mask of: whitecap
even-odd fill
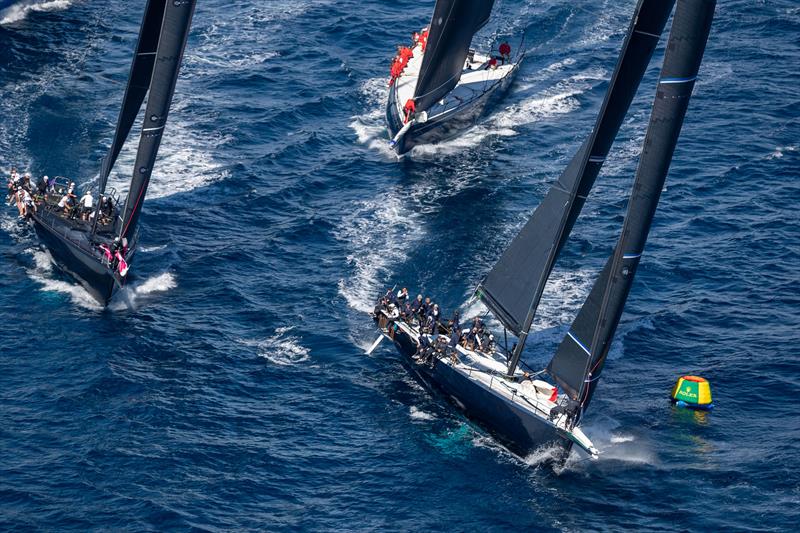
[[[412,405],[409,410],[409,414],[412,420],[425,421],[435,420],[436,416],[430,413],[424,411]]]
[[[287,334],[295,328],[291,326],[276,328],[274,335],[264,340],[257,343],[258,352],[258,356],[264,358],[277,365],[286,366],[298,364],[307,361],[310,355],[310,350],[301,344],[301,337]]]
[[[168,291],[177,287],[177,281],[175,275],[170,272],[165,272],[125,286],[117,293],[108,308],[113,311],[132,310],[137,308],[142,298],[146,298],[149,295]]]
[[[0,11],[0,25],[11,24],[24,19],[29,12],[41,12],[61,10],[68,8],[72,4],[72,0],[47,0],[40,2],[30,2],[20,1],[10,6],[4,10]]]

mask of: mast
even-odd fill
[[[139,145],[132,179],[122,218],[121,238],[126,238],[130,241],[135,231],[143,202],[166,122],[176,83],[189,31],[196,0],[173,0],[165,2],[165,5],[152,74]]]
[[[150,85],[166,0],[148,0],[146,7],[132,64],[113,140],[108,152],[103,161],[100,176],[100,183],[99,194],[102,195],[105,191],[107,180],[144,100],[145,96]]]
[[[487,23],[495,0],[437,0],[429,28],[428,40],[414,94],[414,100],[418,111],[426,110],[448,93],[457,85],[463,71],[470,44],[475,33]]]
[[[594,128],[574,157],[527,222],[477,289],[477,294],[507,329],[520,338],[510,358],[508,375],[514,374],[547,280],[565,242],[568,237],[611,147],[639,85],[674,4],[674,0],[639,0],[635,10]]]
[[[579,401],[583,412],[593,395],[642,254],[683,122],[703,55],[713,17],[716,0],[678,0],[654,103],[621,234],[615,249],[548,367],[548,371],[572,398]]]

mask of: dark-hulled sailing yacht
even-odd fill
[[[66,209],[59,199],[69,192],[69,184],[56,181],[50,185],[31,216],[37,233],[48,248],[59,267],[77,279],[95,299],[106,306],[117,289],[125,284],[129,267],[135,253],[138,237],[137,224],[167,119],[188,35],[196,0],[148,0],[130,73],[112,145],[103,161],[99,177],[99,192],[93,214],[84,221],[74,209]],[[140,139],[128,195],[123,208],[118,208],[116,191],[106,190],[108,178],[144,101],[147,97]]]
[[[440,391],[516,453],[523,455],[540,448],[552,447],[558,460],[563,461],[574,444],[594,457],[599,452],[579,427],[594,393],[640,259],[674,151],[705,48],[715,8],[715,0],[678,0],[650,119],[618,243],[574,321],[545,370],[524,372],[519,368],[521,356],[544,286],[615,138],[675,2],[667,0],[639,0],[594,129],[545,198],[479,286],[475,295],[517,340],[514,348],[478,348],[472,343],[456,343],[462,332],[448,331],[439,324],[430,335],[396,305],[378,305],[375,316],[383,335],[395,342],[415,376],[425,384]]]
[[[508,43],[502,45],[499,55],[481,53],[469,48],[474,34],[487,23],[495,0],[436,0],[430,27],[422,32],[423,38],[412,44],[412,55],[398,77],[391,82],[386,111],[387,122],[392,146],[399,156],[420,144],[432,144],[452,137],[476,121],[490,102],[508,89],[524,55],[520,50],[512,59]],[[409,102],[413,102],[413,117],[408,112]],[[505,46],[509,48],[508,53],[501,49]]]

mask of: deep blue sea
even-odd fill
[[[377,333],[368,313],[380,291],[396,284],[431,295],[449,312],[466,301],[591,129],[635,4],[634,0],[498,0],[493,19],[475,42],[525,35],[528,56],[507,98],[459,139],[418,151],[400,163],[388,150],[383,115],[389,62],[396,44],[429,21],[433,0],[200,0],[173,106],[142,219],[140,248],[130,286],[104,311],[74,281],[58,272],[31,228],[18,222],[10,206],[0,213],[0,530],[169,530],[446,531],[795,530],[800,519],[800,86],[800,8],[795,0],[720,1],[704,61],[650,239],[584,430],[603,452],[595,462],[574,454],[563,469],[552,470],[538,454],[518,459],[409,377],[389,342],[365,356]],[[90,182],[112,137],[144,2],[61,0],[16,12],[0,21],[0,171],[11,167]],[[652,102],[664,37],[591,197],[548,286],[524,359],[533,367],[546,365],[616,241]],[[710,415],[672,408],[667,398],[676,378],[690,372],[709,378],[717,407]],[[133,135],[114,170],[113,185],[125,190],[137,142]]]

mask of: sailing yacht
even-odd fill
[[[196,0],[148,0],[112,144],[102,163],[94,212],[84,220],[75,209],[65,209],[61,199],[72,194],[70,183],[56,180],[43,191],[36,209],[30,213],[36,232],[47,247],[58,266],[79,281],[92,296],[103,305],[107,305],[117,289],[125,285],[138,240],[138,221],[166,123],[188,35]],[[147,95],[147,100],[137,154],[127,197],[122,208],[116,191],[107,188],[108,177]]]
[[[392,79],[386,109],[386,116],[392,147],[398,155],[404,154],[417,145],[435,143],[451,138],[476,121],[490,102],[504,94],[509,87],[524,56],[521,50],[512,58],[508,43],[500,46],[509,48],[509,52],[492,55],[469,49],[475,33],[489,21],[494,0],[437,0],[429,28],[422,32],[423,38],[412,44],[412,53],[400,75]],[[413,117],[407,112],[411,104],[414,110]]]
[[[518,339],[513,348],[480,349],[471,344],[456,344],[459,335],[441,326],[431,333],[422,333],[420,326],[392,304],[379,305],[374,316],[384,337],[393,340],[418,380],[440,391],[517,454],[524,455],[544,447],[552,447],[558,461],[563,461],[574,445],[595,458],[599,451],[581,429],[582,419],[594,393],[638,265],[683,122],[705,48],[715,8],[715,0],[678,0],[647,130],[619,240],[580,311],[545,369],[522,371],[519,362],[547,279],[610,149],[674,5],[674,0],[639,0],[594,129],[529,220],[476,289],[476,295],[504,327],[504,338],[510,333]]]

